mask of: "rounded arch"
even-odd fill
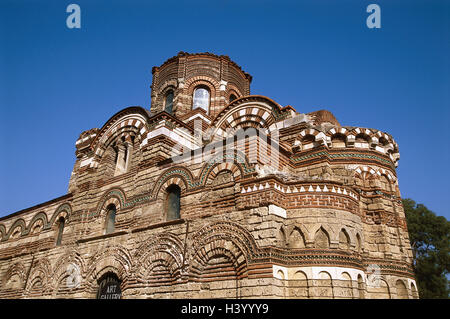
[[[190,260],[190,275],[194,278],[201,279],[207,269],[213,275],[221,276],[216,273],[211,263],[217,262],[225,264],[233,270],[234,276],[238,278],[246,277],[248,264],[251,257],[252,251],[257,251],[257,245],[252,235],[244,228],[237,224],[232,222],[221,221],[212,224],[206,225],[193,235],[193,243]]]
[[[225,171],[226,171],[230,172],[235,182],[238,182],[243,174],[243,169],[237,164],[233,162],[226,162],[224,163],[217,163],[207,168],[208,169],[204,172],[202,171],[200,175],[200,180],[202,180],[202,185],[207,185],[212,182],[212,181],[216,176]],[[203,177],[203,174],[205,174],[206,177]],[[204,167],[205,168],[206,164]]]
[[[194,76],[196,77],[192,77],[185,81],[185,93],[191,97],[196,87],[200,86],[204,86],[208,88],[209,89],[211,93],[214,92],[214,93],[219,92],[220,86],[219,82],[213,78],[205,76]],[[212,94],[211,96],[212,99]]]
[[[245,175],[250,173],[254,171],[254,167],[252,167],[245,155],[238,151],[235,151],[231,153],[219,154],[219,155],[209,159],[203,166],[198,176],[199,185],[206,185],[208,180],[209,179],[214,177],[222,170],[226,169],[231,171],[236,182],[238,182]]]
[[[116,206],[116,211],[119,212],[124,206],[127,200],[125,192],[120,188],[116,187],[105,192],[99,201],[98,205],[97,206],[95,215],[98,216],[102,217],[106,216],[107,212],[108,212],[107,207],[112,204]]]
[[[52,271],[50,261],[46,257],[35,261],[31,267],[26,286],[24,292],[25,296],[30,297],[32,296],[41,297],[51,292],[51,279]]]
[[[314,128],[308,128],[301,130],[297,135],[300,141],[302,149],[303,150],[309,149],[314,147],[317,145],[326,145],[327,147],[328,143],[327,136],[322,132]]]
[[[266,129],[266,133],[269,133],[273,127],[270,126],[278,120],[285,117],[295,111],[292,107],[288,106],[283,108],[277,103],[265,96],[253,95],[238,98],[227,105],[218,113],[212,121],[210,127],[215,129],[214,130],[213,136],[220,138],[226,137],[226,132],[238,128],[245,128],[250,127]]]
[[[60,205],[59,205],[53,214],[48,224],[48,228],[50,228],[56,225],[60,217],[64,218],[66,223],[69,223],[72,212],[72,208],[70,204],[71,203],[64,203]]]
[[[331,135],[330,139],[331,147],[334,148],[343,148],[347,146],[347,135],[343,133],[336,133],[332,135]]]
[[[96,157],[91,164],[92,167],[97,167],[104,153],[111,142],[122,135],[122,134],[132,132],[140,142],[144,141],[147,136],[148,130],[146,123],[149,118],[147,111],[141,107],[134,107],[130,107],[120,111],[111,117],[102,127],[91,143],[91,148]]]
[[[98,281],[106,272],[114,272],[122,283],[123,284],[127,283],[129,279],[132,267],[132,259],[128,250],[124,247],[117,245],[112,245],[101,249],[90,258],[88,263],[86,275],[86,291],[93,295],[96,295],[98,288]]]
[[[11,225],[8,232],[6,236],[6,239],[9,239],[13,232],[18,228],[20,228],[20,236],[25,235],[26,229],[26,224],[23,218],[19,218]]]
[[[169,79],[164,82],[160,87],[157,94],[156,101],[156,105],[160,105],[160,110],[165,110],[166,108],[166,98],[170,91],[174,92],[173,93],[173,103],[177,97],[177,89],[178,85],[177,80],[173,79]],[[172,110],[175,111],[176,107],[175,109],[176,104],[174,102]]]
[[[317,284],[318,288],[318,293],[320,298],[330,299],[334,298],[334,290],[332,277],[329,272],[325,271],[320,271],[318,274]]]
[[[9,267],[4,276],[2,281],[2,285],[4,289],[23,289],[23,286],[25,282],[26,271],[24,265],[20,262],[16,262]]]
[[[161,192],[161,189],[165,190],[171,185],[175,184],[180,187],[182,194],[188,190],[189,188],[194,187],[194,179],[192,174],[189,169],[180,166],[170,168],[161,174],[157,179],[154,187],[151,193],[152,193],[154,199],[162,199],[164,192]]]
[[[370,281],[366,286],[367,292],[367,296],[372,299],[390,299],[391,297],[391,293],[389,285],[385,278],[377,278],[376,282],[375,280],[376,285],[370,284]]]
[[[76,291],[81,290],[84,284],[85,273],[86,269],[85,263],[83,259],[77,251],[68,251],[61,256],[56,262],[53,268],[53,272],[51,278],[50,284],[53,291],[52,297],[61,296],[67,293]],[[67,284],[69,283],[73,283],[73,285]]]
[[[403,280],[399,279],[398,279],[395,284],[397,295],[397,299],[409,299],[407,286]]]
[[[48,227],[48,221],[47,216],[44,212],[40,212],[36,214],[35,214],[32,219],[29,223],[29,225],[25,233],[27,234],[32,233],[34,225],[40,221],[42,223],[42,227],[41,230],[49,228]]]
[[[216,101],[220,91],[220,86],[218,82],[214,79],[209,77],[203,76],[197,76],[189,79],[185,82],[185,88],[184,93],[190,98],[189,102],[193,108],[194,93],[197,88],[205,88],[209,93],[209,105],[208,110],[206,110],[207,114],[211,114],[218,105],[218,101]]]
[[[355,238],[356,238],[355,243],[355,248],[358,253],[362,253],[363,251],[363,243],[362,238],[359,232],[357,232]]]
[[[160,234],[155,237],[151,237],[140,244],[134,256],[134,273],[136,273],[136,278],[138,282],[153,285],[158,285],[162,283],[170,284],[179,279],[185,273],[184,249],[183,244],[176,235],[169,233],[163,233],[165,234]]]

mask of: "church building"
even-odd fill
[[[152,70],[151,107],[130,106],[113,115],[101,127],[84,130],[75,142],[75,162],[65,195],[0,218],[0,298],[278,298],[282,299],[301,298],[419,298],[412,266],[412,255],[396,172],[400,156],[397,143],[389,133],[370,128],[344,126],[327,110],[304,113],[290,105],[283,106],[266,96],[250,94],[251,76],[227,56],[204,53],[179,53]]]

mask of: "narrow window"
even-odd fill
[[[236,95],[232,94],[231,94],[229,98],[229,103],[230,103],[236,99],[237,99]]]
[[[180,204],[181,190],[179,186],[175,185],[172,185],[167,188],[167,220],[172,220],[179,219],[180,217]]]
[[[174,95],[173,91],[169,91],[166,95],[165,102],[165,111],[170,114],[172,114],[173,108],[173,103]]]
[[[58,231],[56,243],[57,246],[60,246],[62,241],[62,237],[64,229],[65,223],[65,219],[62,217],[60,217],[58,221]]]
[[[116,207],[114,205],[110,205],[107,209],[106,222],[106,234],[109,234],[114,232],[115,228]]]
[[[193,109],[197,108],[201,108],[208,112],[209,108],[210,99],[210,95],[209,91],[205,88],[201,87],[195,89],[193,99]]]

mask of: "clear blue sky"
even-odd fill
[[[253,76],[252,93],[268,96],[282,105],[290,104],[299,112],[304,113],[322,109],[329,109],[343,125],[374,128],[391,133],[399,144],[401,157],[398,169],[400,188],[403,197],[410,197],[450,220],[449,199],[450,83],[450,1],[425,0],[389,1],[336,0],[280,1],[213,0],[203,1],[80,1],[0,0],[0,217],[68,193],[69,177],[75,161],[75,142],[81,132],[94,127],[100,127],[117,111],[132,105],[150,107],[151,68],[181,51],[194,52],[210,52],[227,55]],[[66,8],[71,2],[81,6],[81,29],[67,29],[66,24]],[[366,25],[366,6],[376,2],[381,8],[381,29],[368,29]]]

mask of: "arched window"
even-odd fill
[[[200,108],[204,109],[207,113],[209,110],[210,98],[210,94],[209,90],[203,87],[199,87],[194,90],[193,101],[193,109]]]
[[[179,219],[180,217],[180,204],[181,190],[179,186],[175,185],[170,185],[167,189],[167,204],[166,202],[167,208],[166,207],[167,213],[167,221],[172,220]]]
[[[62,217],[60,217],[58,221],[58,231],[56,243],[57,246],[61,245],[63,232],[65,224],[65,219]]]
[[[173,104],[174,94],[172,90],[171,90],[166,94],[165,99],[165,109],[164,109],[167,113],[172,114],[173,110]]]
[[[114,205],[110,205],[107,209],[106,222],[106,229],[105,233],[108,234],[113,233],[115,229],[116,208]]]
[[[97,299],[121,299],[121,282],[117,276],[117,275],[111,272],[108,272],[100,278],[99,282],[98,280],[99,285],[97,293]]]
[[[232,94],[229,96],[229,103],[230,103],[236,99],[237,99],[236,95]]]

